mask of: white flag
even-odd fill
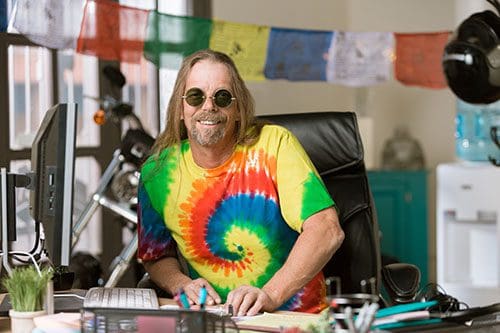
[[[327,69],[327,81],[334,83],[352,86],[367,86],[387,81],[391,74],[394,50],[394,37],[392,32],[344,32],[340,31],[335,33],[330,46],[328,54]]]
[[[19,33],[24,35],[31,41],[44,47],[58,49],[74,49],[76,46],[76,41],[79,35],[83,13],[84,0],[17,0],[14,17],[12,25]]]

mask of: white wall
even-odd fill
[[[256,100],[257,114],[284,113],[330,110],[343,111],[355,111],[361,116],[369,116],[373,122],[373,136],[367,138],[374,157],[374,168],[380,166],[380,158],[384,143],[392,134],[395,127],[401,124],[407,125],[412,135],[420,141],[426,158],[426,165],[429,172],[429,189],[428,193],[430,258],[429,269],[432,281],[435,276],[435,168],[438,164],[455,160],[454,136],[455,97],[449,89],[429,89],[406,86],[393,79],[386,83],[367,88],[352,88],[321,82],[290,82],[282,80],[258,82],[249,82],[249,86]],[[252,1],[236,0],[213,0],[213,11],[214,17],[222,20],[271,26],[305,29],[362,31],[417,32],[451,31],[455,29],[461,21],[473,13],[485,9],[492,9],[486,1],[478,0],[334,0],[327,1],[321,0],[256,0]]]

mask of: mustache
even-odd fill
[[[227,122],[227,116],[219,112],[215,113],[211,112],[205,112],[207,111],[203,112],[199,112],[193,116],[193,120],[198,121],[204,121],[219,122],[223,123]]]

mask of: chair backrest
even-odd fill
[[[326,277],[336,276],[341,278],[342,293],[353,293],[361,291],[360,285],[362,280],[367,280],[374,277],[376,281],[376,289],[371,292],[378,294],[380,286],[381,258],[380,253],[379,232],[374,205],[367,178],[362,143],[357,122],[356,114],[352,112],[316,112],[308,113],[269,115],[258,116],[258,118],[265,121],[280,125],[288,129],[298,138],[316,167],[338,208],[341,225],[345,233],[345,239],[341,247],[327,264],[323,270]]]

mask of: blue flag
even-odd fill
[[[5,32],[7,29],[8,24],[7,11],[7,0],[0,0],[0,32]]]
[[[307,80],[326,81],[326,67],[328,56],[328,52],[333,35],[333,31],[313,31],[293,29],[272,28],[270,33],[265,70],[265,77],[269,79],[286,79],[295,81],[302,80]]]

